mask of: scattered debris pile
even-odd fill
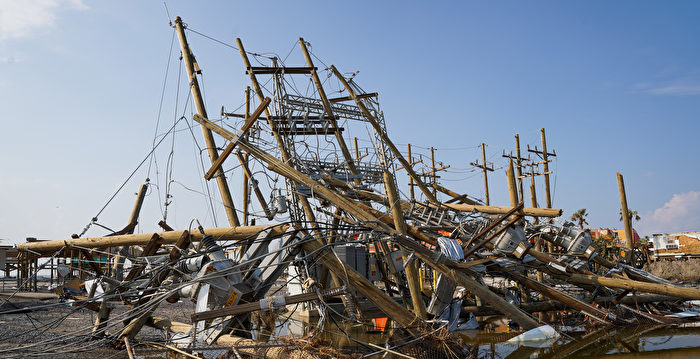
[[[353,358],[387,354],[417,358],[467,357],[471,349],[454,331],[477,329],[499,317],[516,332],[525,331],[514,342],[557,340],[563,324],[590,328],[675,323],[685,319],[668,315],[682,311],[682,302],[700,298],[700,289],[676,285],[622,262],[613,263],[600,256],[587,231],[551,220],[561,215],[560,209],[524,207],[522,189],[517,191],[513,160],[507,171],[511,204],[504,207],[492,206],[439,185],[436,163],[424,169],[395,146],[388,135],[376,93],[368,93],[332,65],[325,69],[323,80],[304,39],[298,41],[307,65],[291,68],[272,56],[269,66],[253,67],[240,39],[235,40],[253,89],[247,88],[245,113],[222,112],[222,122],[208,117],[198,83],[199,67],[185,37],[186,27],[179,18],[174,23],[197,112],[192,119],[200,124],[212,166],[204,177],[217,183],[230,226],[221,228],[173,229],[163,220],[161,232],[133,234],[148,185],[142,185],[126,228],[103,237],[29,242],[18,245],[20,289],[28,289],[38,271],[58,260],[57,273],[62,285],[55,289],[64,307],[94,312],[94,322],[82,329],[61,336],[39,337],[21,346],[0,346],[3,357],[30,356],[65,353],[68,343],[86,343],[85,348],[110,344],[130,351],[157,348],[196,358],[207,348],[223,348],[218,357],[312,358],[317,357]],[[381,342],[366,341],[341,331],[335,335],[347,338],[346,346],[332,346],[320,339],[324,326],[337,321],[377,330],[380,317],[389,319],[381,328],[388,336]],[[314,329],[296,337],[276,332],[275,327],[297,311],[319,317]],[[236,160],[244,179],[243,208],[239,212],[233,202],[223,165]],[[347,144],[349,130],[366,129],[371,146],[360,150],[356,136],[353,154]],[[163,316],[163,308],[193,303],[182,322]],[[410,197],[399,192],[395,175],[404,170],[410,180]],[[302,77],[311,84],[309,94],[298,94],[292,77]],[[265,189],[258,181],[261,172],[280,181]],[[155,328],[168,334],[162,339],[145,328]],[[222,152],[217,146],[215,136],[228,142]],[[254,193],[259,211],[254,211],[250,196]],[[339,92],[346,95],[332,98],[327,94]],[[4,315],[21,310],[5,308]],[[57,321],[38,331],[61,324]]]

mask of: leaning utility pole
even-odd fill
[[[195,59],[189,47],[184,30],[184,27],[181,19],[178,15],[175,20],[175,27],[177,31],[184,63],[187,71],[191,90],[198,114],[204,118],[208,117],[196,75],[200,70],[195,71],[195,68],[199,69]],[[230,225],[234,227],[241,226],[234,206],[230,190],[223,170],[220,166],[216,172],[216,178],[219,190]],[[219,156],[212,132],[208,128],[201,126],[204,138],[211,163],[214,164]]]
[[[483,170],[484,181],[485,191],[485,202],[487,206],[490,205],[489,189],[488,184],[488,174],[487,176],[488,171],[494,171],[493,167],[489,167],[487,166],[485,150],[485,143],[481,143],[482,157],[482,164],[479,164],[478,160],[469,164],[473,166],[479,168]]]
[[[242,207],[243,213],[243,223],[246,227],[249,222],[249,215],[248,211],[250,199],[249,183],[250,179],[245,171],[243,171],[243,189],[242,193],[243,199],[243,203]],[[245,107],[245,119],[247,120],[250,116],[251,92],[250,86],[246,86],[245,93],[246,100]],[[243,155],[244,161],[244,166],[249,166],[249,154],[247,153]],[[248,133],[244,134],[244,138],[248,139],[249,137]]]
[[[633,247],[633,237],[634,233],[631,224],[631,220],[627,204],[626,193],[624,185],[623,177],[618,171],[617,177],[619,193],[621,204],[621,214],[623,219],[625,234],[625,244],[627,248],[632,249]]]
[[[520,198],[524,203],[524,192],[522,180],[523,180],[522,175],[522,160],[520,147],[519,134],[515,134],[516,156],[517,181]]]

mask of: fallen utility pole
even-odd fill
[[[570,274],[569,282],[575,283],[596,285],[600,285],[608,287],[626,289],[665,295],[689,299],[700,299],[700,289],[694,288],[669,285],[614,278],[603,277],[595,275],[577,274]]]
[[[488,214],[504,214],[509,212],[513,207],[493,206],[471,205],[464,204],[444,203],[441,206],[459,211],[468,212],[478,212]],[[541,208],[522,208],[522,214],[526,216],[545,217],[550,217],[552,218],[561,216],[562,212],[562,209]]]
[[[104,248],[117,246],[146,245],[156,233],[159,238],[156,242],[161,245],[176,243],[185,231],[165,231],[167,232],[133,234],[105,237],[83,238],[22,243],[17,245],[17,250],[29,250],[43,254],[50,254],[62,248],[66,245],[87,248]],[[255,226],[239,227],[210,228],[204,229],[207,234],[213,236],[217,241],[238,240],[243,240],[252,238],[260,232],[271,226],[260,225]],[[272,226],[271,231],[271,235],[280,235],[284,233],[290,225],[284,225]],[[203,236],[197,231],[190,233],[192,241],[201,241]]]

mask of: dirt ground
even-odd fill
[[[22,313],[4,314],[0,315],[0,358],[54,358],[71,359],[100,358],[128,358],[126,351],[113,349],[109,340],[90,341],[89,338],[95,313],[87,309],[77,309],[64,303],[47,308],[37,307],[54,304],[58,304],[58,300],[35,302],[15,302],[11,304],[7,303],[0,308],[0,312],[5,313],[13,309],[29,307],[34,310]],[[188,321],[188,315],[192,310],[191,305],[182,302],[174,305],[165,305],[159,308],[154,315],[184,322]],[[141,342],[163,342],[166,338],[163,332],[145,326],[138,334],[134,344]],[[165,358],[164,354],[150,353],[145,357],[152,358]],[[118,317],[119,313],[124,308],[115,308],[111,317]],[[136,356],[144,358],[144,354]]]
[[[700,282],[700,259],[690,259],[688,260],[662,261],[654,262],[644,268],[644,269],[657,276],[673,281],[691,283],[696,283]]]

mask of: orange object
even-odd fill
[[[375,330],[377,330],[383,332],[385,331],[388,318],[386,317],[382,317],[384,318],[377,318],[373,319],[375,326]]]

